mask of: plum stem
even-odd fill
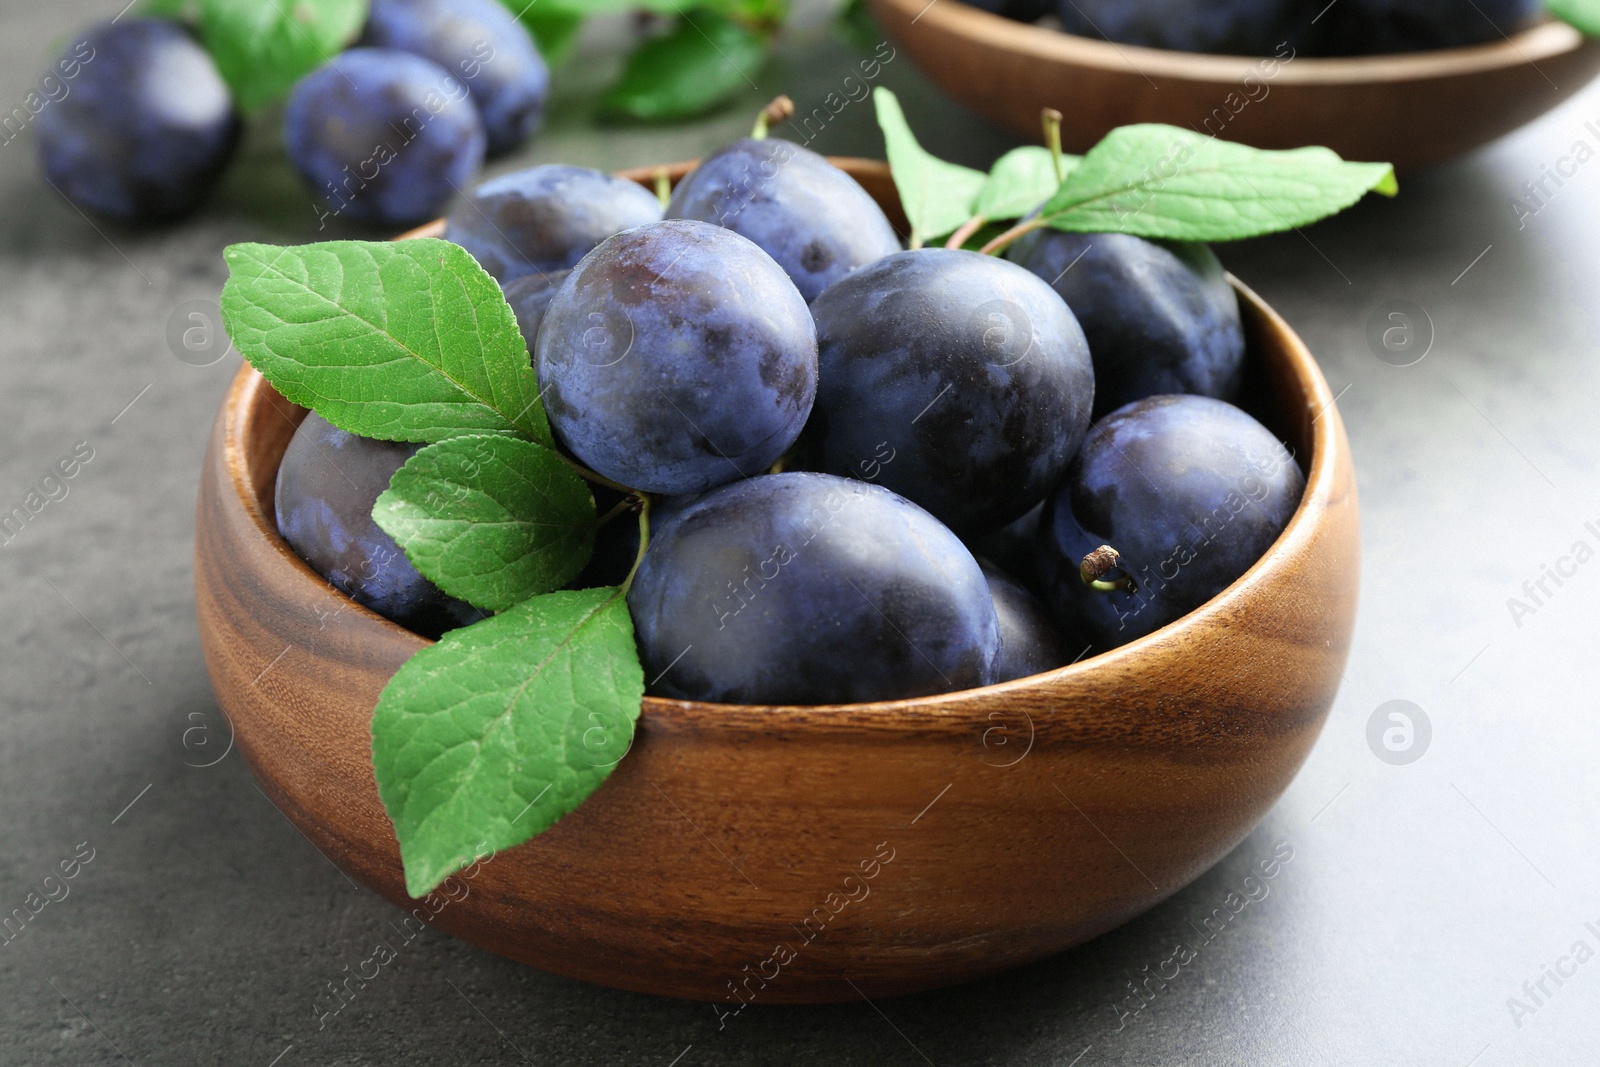
[[[596,473],[570,458],[558,449],[554,450],[558,458],[576,473],[585,480],[614,490],[626,494],[633,494],[635,490]]]
[[[1081,580],[1092,589],[1107,592],[1121,589],[1131,593],[1136,591],[1135,582],[1126,572],[1111,580],[1106,580],[1105,575],[1120,568],[1120,554],[1109,545],[1102,545],[1085,555],[1080,564],[1079,571]]]
[[[649,518],[651,506],[651,499],[648,493],[637,492],[633,494],[637,500],[639,508],[639,548],[632,566],[621,587],[624,596],[628,592],[644,558],[649,544],[650,526]]]
[[[1056,180],[1059,186],[1065,179],[1061,138],[1061,125],[1064,117],[1059,110],[1052,108],[1044,108],[1041,113],[1041,117],[1046,143],[1050,151]]]
[[[1016,240],[1028,233],[1048,225],[1040,216],[1021,222],[992,239],[978,250],[983,254],[997,255]]]
[[[953,232],[945,244],[946,249],[962,249],[969,239],[983,227],[989,220],[983,215],[974,215]]]
[[[752,132],[752,139],[763,140],[767,138],[771,126],[779,124],[789,119],[795,113],[795,106],[791,98],[786,95],[780,95],[767,105],[759,113]]]
[[[666,168],[662,167],[655,170],[654,177],[654,191],[664,211],[670,206],[672,191],[670,176]]]
[[[630,496],[620,501],[605,514],[598,519],[595,524],[596,528],[606,525],[624,512],[638,506],[634,497]]]

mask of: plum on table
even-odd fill
[[[462,82],[430,60],[402,51],[355,47],[303,78],[293,90],[285,115],[285,139],[290,158],[311,190],[328,202],[334,214],[362,222],[386,225],[412,224],[435,218],[457,189],[469,183],[481,165],[485,148],[484,126]]]
[[[549,304],[539,329],[534,361],[550,424],[563,444],[595,473],[634,489],[667,494],[693,493],[762,473],[784,454],[798,436],[811,409],[817,385],[817,337],[807,305],[781,268],[759,247],[730,230],[695,221],[670,220],[628,230],[606,240],[580,262]]]
[[[1040,529],[1040,551],[1049,608],[1102,651],[1152,632],[1209,601],[1248,570],[1276,540],[1298,507],[1305,485],[1303,474],[1288,450],[1259,422],[1231,404],[1205,396],[1152,396],[1119,409],[1093,425],[1066,478],[1047,501]],[[1085,575],[1085,560],[1103,545],[1115,551],[1115,558],[1096,558]]]
[[[999,622],[980,566],[957,538],[931,516],[902,497],[868,483],[805,471],[758,477],[719,488],[688,503],[654,531],[628,597],[646,675],[658,693],[671,697],[738,703],[824,704],[907,698],[992,684],[1000,655]]]
[[[854,271],[825,291],[811,306],[817,327],[820,381],[806,448],[817,467],[832,474],[861,477],[868,462],[878,483],[916,502],[965,537],[1000,527],[1027,512],[1057,484],[1084,436],[1093,403],[1094,381],[1088,345],[1074,315],[1047,283],[1014,263],[969,251],[923,248],[894,254]]]
[[[278,530],[295,552],[332,585],[362,605],[422,635],[436,639],[442,633],[485,617],[486,613],[448,595],[417,572],[398,545],[372,519],[372,507],[395,473],[422,446],[362,437],[339,429],[314,412],[296,429],[280,464],[276,480],[275,509]]]
[[[36,129],[39,159],[47,181],[83,210],[127,221],[157,221],[175,218],[193,209],[214,183],[238,142],[241,125],[228,89],[209,54],[179,25],[164,20],[135,18],[91,27],[70,45],[56,64],[69,87],[65,95],[49,102],[39,114]]]
[[[666,212],[668,218],[697,220],[726,227],[758,244],[786,271],[809,304],[830,285],[857,268],[900,250],[900,241],[880,207],[852,177],[815,152],[780,138],[739,140],[716,151],[678,184]]]
[[[1240,389],[1245,342],[1237,298],[1214,252],[1206,244],[1156,241],[1119,233],[1085,234],[1042,229],[1025,234],[1007,252],[1007,257],[1047,281],[1071,308],[1087,340],[1095,371],[1095,418],[1144,397],[1172,393],[1192,393],[1232,401]]]
[[[447,219],[445,238],[463,246],[492,276],[504,283],[526,274],[548,273],[572,268],[601,242],[621,231],[661,220],[663,211],[657,197],[636,183],[588,168],[550,164],[509,173],[481,184]]]
[[[521,145],[539,126],[549,85],[549,72],[531,37],[510,8],[497,0],[373,0],[363,42],[374,47],[404,51],[431,60],[466,84],[485,126],[488,154],[499,154]]]

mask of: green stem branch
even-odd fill
[[[960,227],[952,233],[944,246],[948,249],[960,249],[988,222],[987,218],[981,215],[974,215]]]
[[[1040,216],[1021,222],[997,236],[985,244],[979,251],[983,254],[997,255],[1021,237],[1028,233],[1045,227],[1049,224]]]
[[[647,493],[637,492],[635,496],[639,506],[639,548],[634,562],[627,576],[621,586],[624,596],[631,588],[631,584],[643,561],[649,544],[651,499]]]
[[[604,477],[583,466],[557,449],[552,449],[560,460],[586,481],[606,487],[622,493],[632,495],[635,490]]]

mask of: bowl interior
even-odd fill
[[[1118,125],[1162,123],[1261,148],[1284,149],[1323,144],[1348,159],[1388,161],[1401,171],[1427,167],[1475,149],[1540,117],[1600,74],[1600,39],[1588,39],[1567,23],[1550,20],[1488,44],[1408,53],[1346,57],[1311,57],[1281,47],[1268,57],[1213,55],[1123,45],[1002,18],[958,1],[929,4],[924,0],[866,0],[889,40],[945,92],[983,117],[1033,141],[1040,138],[1040,110],[1048,106],[1062,112],[1061,137],[1068,151],[1086,152]]]
[[[1242,71],[1273,57],[1199,53],[1123,44],[1068,33],[1055,28],[1008,19],[962,2],[926,5],[925,0],[874,0],[878,7],[1025,55],[1074,66],[1237,85]],[[1358,84],[1412,81],[1483,72],[1535,63],[1575,49],[1585,37],[1569,23],[1546,19],[1501,39],[1477,45],[1410,52],[1352,56],[1295,56],[1272,73],[1273,81],[1288,84]]]

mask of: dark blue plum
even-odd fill
[[[929,514],[899,496],[867,483],[815,473],[793,472],[760,477],[720,488],[689,503],[657,528],[627,597],[647,676],[661,695],[687,699],[750,704],[832,704],[917,697],[994,683],[1001,650],[998,620],[982,570],[961,542]]]
[[[152,18],[96,26],[75,39],[40,84],[48,98],[41,98],[36,128],[39,157],[46,179],[79,208],[126,221],[159,221],[182,215],[196,206],[220,173],[238,142],[240,123],[227,88],[209,55],[178,25]]]
[[[871,479],[919,504],[965,537],[1008,524],[1034,506],[1059,482],[1089,423],[1095,385],[1088,347],[1072,312],[1046,283],[1013,263],[968,251],[925,249],[897,253],[865,266],[831,286],[813,304],[819,344],[819,389],[807,446],[809,455],[825,472]]]
[[[1536,21],[1543,7],[1539,0],[1340,0],[1321,21],[1327,24],[1321,50],[1330,55],[1383,54],[1466,46],[1499,41]]]
[[[882,210],[854,179],[816,153],[783,139],[743,139],[716,151],[679,183],[667,208],[667,218],[700,220],[729,228],[761,246],[786,271],[808,303],[849,272],[901,249],[900,241]]]
[[[666,494],[694,493],[767,470],[796,440],[812,407],[817,381],[816,334],[806,304],[779,266],[757,246],[728,230],[693,221],[666,221],[629,230],[605,241],[576,267],[546,310],[537,340],[535,362],[549,420],[561,442],[594,471],[631,488]]]
[[[520,331],[525,340],[531,359],[535,347],[538,330],[545,313],[558,290],[570,274],[570,269],[542,274],[523,275],[504,285],[503,292],[516,317]]]
[[[601,242],[621,231],[661,220],[662,210],[658,198],[637,183],[586,168],[561,165],[543,165],[500,176],[482,184],[448,217],[445,237],[467,249],[487,272],[504,283],[527,274],[549,273],[573,267]]]
[[[438,65],[408,52],[360,47],[345,52],[297,83],[285,115],[285,138],[289,156],[311,190],[329,204],[329,214],[361,222],[394,226],[417,223],[436,217],[457,189],[469,184],[483,162],[485,143],[484,127],[461,81]]]
[[[1266,428],[1237,407],[1211,398],[1178,395],[1152,397],[1121,408],[1094,425],[1063,483],[1046,504],[1040,535],[1049,606],[1073,629],[1079,630],[1102,651],[1154,631],[1207,602],[1246,572],[1277,539],[1298,506],[1306,483],[1293,457]],[[1105,544],[1119,553],[1121,566],[1102,579],[1123,584],[1110,590],[1091,588],[1079,574],[1085,556]]]
[[[1002,649],[995,681],[1000,682],[1028,677],[1066,665],[1072,658],[1047,611],[1030,592],[997,569],[980,561],[996,610]]]
[[[1191,393],[1233,401],[1240,387],[1245,344],[1237,298],[1215,254],[1204,244],[1154,241],[1117,233],[1085,234],[1043,229],[1026,234],[1011,247],[1007,257],[1049,282],[1074,312],[1088,342],[1096,378],[1095,418],[1148,395]]]
[[[1034,22],[1056,11],[1057,0],[963,0],[970,5],[1004,17],[1023,22]]]
[[[637,512],[627,511],[599,527],[596,532],[593,553],[589,562],[569,587],[575,589],[620,585],[626,580],[638,558],[639,540],[639,523]],[[684,507],[698,499],[698,495],[656,497],[651,506],[650,522],[652,527],[659,529]],[[594,494],[600,514],[604,514],[623,496],[602,486],[593,486]]]
[[[281,461],[276,482],[276,517],[279,532],[299,556],[332,585],[362,605],[424,636],[432,637],[483,618],[486,613],[449,596],[418,573],[396,543],[372,519],[373,502],[388,487],[391,476],[422,446],[369,439],[340,430],[316,414],[310,414],[296,431]]]
[[[363,43],[376,47],[399,50],[421,56],[445,69],[465,83],[482,118],[490,154],[498,154],[521,145],[539,126],[549,85],[549,72],[531,37],[512,11],[498,0],[373,0]]]
[[[1042,502],[1019,518],[1003,526],[968,541],[969,547],[980,561],[989,561],[1003,573],[1019,581],[1027,588],[1038,588],[1040,581],[1038,531],[1043,510]]]
[[[1131,45],[1192,52],[1256,56],[1278,55],[1281,46],[1299,47],[1314,29],[1312,21],[1324,4],[1311,0],[1061,0],[1057,10],[1064,30],[1069,33]]]

